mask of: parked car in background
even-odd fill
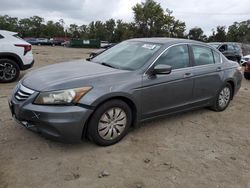
[[[237,43],[225,42],[224,43],[214,42],[215,43],[210,43],[208,44],[216,48],[226,57],[230,60],[235,61],[237,61],[239,64],[241,61],[241,59],[243,55],[242,50],[241,44]]]
[[[248,60],[245,64],[244,75],[245,79],[250,80],[250,60]]]
[[[250,55],[245,55],[247,56],[242,57],[241,61],[241,65],[244,66],[245,66],[248,61],[250,61]]]
[[[65,47],[69,47],[70,45],[70,41],[66,41],[61,44],[61,45]]]
[[[57,39],[53,39],[51,40],[52,44],[52,45],[59,46],[60,46],[66,41],[64,40]]]
[[[106,146],[117,143],[128,133],[129,127],[147,120],[165,115],[201,107],[210,107],[216,111],[222,111],[226,109],[233,98],[240,88],[242,77],[238,63],[228,60],[217,50],[204,43],[183,39],[155,38],[130,39],[119,44],[92,59],[91,62],[85,61],[64,63],[47,66],[37,70],[23,78],[14,89],[9,103],[11,112],[18,122],[28,129],[38,132],[46,136],[69,142],[81,141],[86,136],[99,145]]]
[[[17,33],[8,31],[0,30],[0,82],[2,83],[6,83],[16,81],[19,76],[21,70],[25,70],[31,68],[33,65],[34,61],[32,52],[32,48],[31,44],[28,43],[17,36]]]
[[[38,45],[38,42],[36,38],[28,38],[30,39],[25,39],[25,41],[32,45]]]
[[[53,44],[54,43],[50,40],[46,38],[37,38],[37,45],[48,45],[52,46]]]

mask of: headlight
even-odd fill
[[[92,89],[91,87],[84,87],[80,88],[70,89],[57,91],[45,92],[40,93],[33,103],[37,104],[64,104],[77,103],[86,93]]]

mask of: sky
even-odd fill
[[[66,25],[73,23],[80,25],[89,23],[89,22],[98,20],[105,21],[111,18],[117,19],[121,19],[125,21],[133,21],[133,12],[131,8],[137,3],[141,3],[141,0],[18,0],[1,0],[0,5],[0,15],[5,15],[14,16],[20,18],[25,18],[37,15],[46,19],[46,21],[50,20],[57,21],[62,18],[65,21]],[[249,0],[185,0],[155,0],[165,9],[169,9],[173,11],[173,16],[180,20],[186,22],[187,30],[197,26],[202,28],[207,35],[211,34],[212,29],[219,25],[228,27],[236,21],[238,22],[250,19]]]

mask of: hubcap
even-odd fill
[[[127,116],[123,109],[116,107],[108,110],[102,115],[99,121],[98,128],[98,132],[101,137],[105,140],[111,140],[115,139],[120,136],[125,129],[127,124]]]
[[[1,63],[0,66],[0,79],[3,80],[8,81],[13,79],[16,75],[16,69],[12,64],[8,63]]]
[[[226,87],[220,92],[219,99],[219,105],[221,108],[225,108],[229,102],[230,100],[230,95],[231,97],[230,93],[231,93],[229,88],[227,87]]]

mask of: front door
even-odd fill
[[[193,76],[192,67],[190,67],[190,62],[189,49],[187,45],[177,45],[170,48],[160,56],[153,66],[160,64],[166,64],[172,66],[172,73],[165,75],[151,75],[145,74],[143,77],[142,100],[142,118],[145,119],[155,116],[168,113],[179,107],[185,106],[190,102],[192,98],[193,82]]]

